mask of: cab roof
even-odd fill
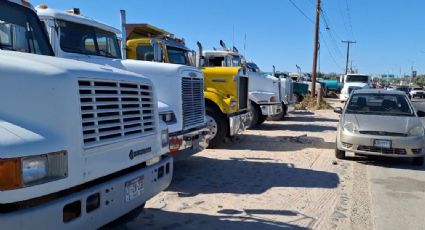
[[[234,51],[220,50],[205,50],[204,52],[203,50],[203,55],[206,56],[218,56],[235,55],[242,56],[241,54],[233,52]]]
[[[99,28],[106,31],[117,34],[121,33],[121,31],[113,27],[101,22],[83,15],[78,15],[73,13],[67,12],[64,10],[60,10],[49,8],[40,8],[40,6],[37,6],[36,9],[37,13],[40,18],[40,19],[47,18],[51,18],[63,20],[86,25],[94,27]]]
[[[142,37],[147,37],[164,36],[168,36],[173,37],[174,35],[173,34],[162,29],[146,23],[140,23],[138,24],[127,24],[125,25],[126,31],[126,36],[128,40],[132,39],[136,39]]]

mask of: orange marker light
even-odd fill
[[[20,159],[0,159],[0,191],[16,189],[22,186],[21,167],[21,163]]]

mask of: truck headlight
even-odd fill
[[[164,112],[159,114],[161,120],[165,122],[167,124],[173,123],[176,122],[176,117],[174,113],[175,112],[169,111],[168,112]]]
[[[24,184],[28,184],[35,181],[40,180],[47,177],[47,156],[45,155],[41,155],[43,156],[27,157],[22,159],[22,180]]]
[[[413,128],[409,131],[409,136],[420,136],[424,135],[424,128],[421,126],[417,126]]]
[[[65,178],[68,176],[68,162],[67,151],[60,151],[41,155],[17,158],[0,159],[0,191],[11,190],[49,182]]]
[[[231,107],[235,107],[237,104],[235,100],[233,99],[231,99],[230,104]]]
[[[168,146],[169,142],[169,138],[168,129],[164,129],[166,130],[162,130],[161,133],[161,139],[162,147],[164,147]]]

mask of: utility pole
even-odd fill
[[[320,18],[320,14],[321,6],[320,8],[321,0],[317,0],[316,7],[315,29],[314,44],[313,62],[312,77],[312,94],[314,98],[316,91],[316,90],[317,64],[318,51],[319,43],[319,27],[320,21],[319,23]],[[321,95],[320,93],[319,96]]]
[[[348,72],[349,55],[350,49],[350,44],[352,44],[356,43],[356,41],[352,41],[346,40],[348,41],[342,41],[342,43],[347,43],[347,52],[346,61],[346,65],[345,74],[349,73]]]

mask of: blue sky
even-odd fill
[[[34,5],[45,3],[52,8],[63,9],[80,8],[83,14],[119,28],[119,9],[127,10],[127,21],[132,23],[147,22],[185,38],[189,48],[196,49],[196,40],[201,41],[205,49],[219,46],[219,40],[223,39],[229,47],[234,44],[243,52],[244,36],[246,32],[246,58],[255,61],[264,71],[270,71],[273,64],[281,71],[296,71],[296,64],[301,65],[302,71],[311,72],[312,62],[314,25],[293,6],[289,0],[243,0],[234,1],[222,0],[206,1],[184,0],[158,0],[154,1],[136,0],[119,1],[115,0],[89,1],[79,0],[31,0]],[[425,26],[423,12],[425,8],[425,1],[421,0],[390,1],[386,0],[322,0],[324,16],[331,30],[325,30],[326,24],[321,17],[321,28],[320,71],[325,72],[336,72],[340,73],[344,71],[346,47],[340,40],[356,40],[357,44],[352,45],[350,57],[361,73],[380,74],[392,73],[398,75],[400,71],[409,75],[412,64],[419,73],[425,73]],[[310,19],[314,19],[315,7],[315,0],[292,0]]]

